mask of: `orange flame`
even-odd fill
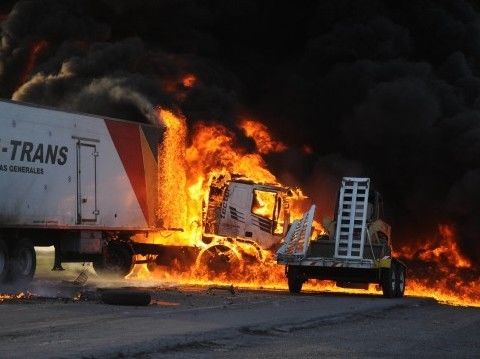
[[[267,154],[273,152],[282,152],[286,150],[287,146],[282,143],[278,141],[273,140],[269,132],[267,127],[263,124],[254,120],[244,119],[239,124],[239,126],[243,131],[247,137],[253,139],[260,154]]]
[[[244,149],[236,147],[234,134],[221,125],[209,125],[201,123],[196,125],[193,130],[191,145],[187,147],[187,131],[185,119],[162,108],[158,113],[161,122],[165,125],[166,129],[159,153],[159,165],[162,169],[159,173],[159,209],[158,217],[162,219],[164,228],[184,228],[184,233],[174,233],[167,236],[158,234],[154,238],[155,243],[180,245],[203,246],[199,243],[202,232],[202,210],[208,199],[209,186],[213,178],[223,175],[228,177],[232,174],[241,174],[257,182],[266,183],[277,183],[276,177],[269,171],[260,155],[246,152]]]
[[[188,73],[180,76],[162,76],[161,80],[159,84],[164,91],[181,103],[185,100],[187,95],[189,91],[197,85],[199,81],[197,76],[192,73]]]
[[[406,293],[413,296],[425,296],[434,298],[440,302],[452,305],[473,306],[480,306],[480,282],[478,269],[474,268],[470,260],[463,255],[459,249],[454,228],[450,225],[442,224],[438,226],[438,237],[431,239],[425,239],[420,242],[423,244],[407,247],[402,247],[396,254],[410,263],[410,277],[407,282]]]
[[[39,56],[48,48],[49,44],[46,40],[42,40],[33,44],[30,49],[25,68],[19,80],[17,88],[18,88],[29,80],[30,76],[31,76],[36,63]]]
[[[184,190],[186,183],[186,174],[185,153],[178,149],[185,148],[187,128],[185,119],[169,111],[160,108],[158,115],[161,121],[165,126],[165,130],[164,137],[159,149],[159,166],[162,170],[158,172],[158,183],[161,184],[158,188],[158,194],[159,212],[158,216],[162,221],[162,227],[167,228],[183,228],[186,222],[187,215],[185,206],[186,200],[186,195]]]
[[[423,261],[444,263],[449,266],[455,268],[471,268],[472,264],[466,257],[461,254],[455,239],[455,232],[453,227],[445,224],[442,224],[438,226],[439,236],[434,240],[428,240],[416,247],[405,247],[401,249],[400,254],[401,256],[410,260],[419,259]]]
[[[1,294],[0,292],[0,303],[4,301],[11,300],[28,298],[32,296],[31,293],[27,292],[28,293],[22,292],[21,293],[15,294]]]
[[[182,79],[182,83],[185,88],[191,88],[195,86],[197,82],[197,79],[195,75],[193,74],[186,74]]]

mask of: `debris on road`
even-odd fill
[[[210,286],[207,290],[206,292],[209,294],[215,294],[214,291],[219,290],[223,291],[227,291],[231,293],[232,295],[236,295],[236,290],[232,283],[231,285],[223,285],[225,286],[218,285]]]
[[[150,293],[142,291],[118,290],[104,290],[101,294],[101,299],[103,303],[113,305],[139,306],[148,306],[151,301],[151,297]]]

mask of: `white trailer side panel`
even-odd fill
[[[149,181],[145,177],[152,174],[151,167],[145,158],[146,136],[142,129],[142,125],[79,114],[8,102],[0,101],[0,227],[34,226],[47,227],[87,227],[119,229],[145,229],[153,226],[153,205],[155,198],[147,198],[147,194],[157,192],[146,187]],[[132,154],[127,151],[132,146]],[[156,157],[152,154],[148,160]],[[133,138],[133,143],[128,142]]]

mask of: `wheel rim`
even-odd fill
[[[197,267],[206,269],[211,272],[229,273],[233,268],[239,269],[241,264],[241,257],[240,253],[233,248],[225,245],[213,245],[202,250],[197,257],[196,262]]]
[[[400,291],[402,294],[404,290],[404,272],[402,269],[399,274],[398,282]]]
[[[33,257],[31,251],[27,248],[22,248],[19,253],[18,260],[18,265],[20,274],[24,276],[28,276],[30,273],[32,269],[33,265]]]
[[[392,270],[391,273],[391,287],[392,291],[395,291],[396,283],[396,278],[395,271]]]

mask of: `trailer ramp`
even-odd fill
[[[311,235],[313,218],[315,211],[315,205],[312,205],[309,210],[300,220],[296,220],[292,223],[282,246],[277,250],[277,261],[290,261],[299,262],[306,257]]]
[[[369,178],[344,177],[340,191],[337,216],[337,221],[335,239],[335,258],[352,259],[359,259],[363,258],[363,254],[366,231],[366,223],[368,208],[368,199],[370,182]]]

